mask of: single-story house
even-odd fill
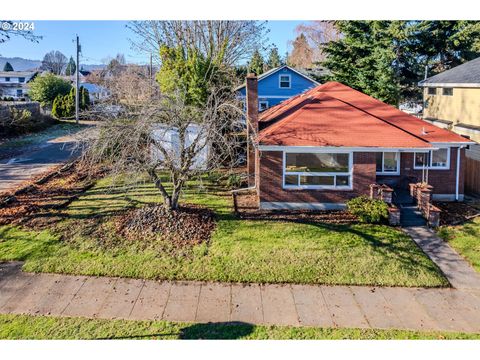
[[[108,89],[100,85],[86,82],[83,82],[79,84],[88,90],[89,94],[90,102],[93,103],[103,100],[109,97],[110,93]]]
[[[319,83],[310,77],[300,71],[286,65],[284,65],[270,70],[258,76],[258,101],[259,111],[263,111],[295,95],[297,95],[309,89],[319,85]],[[244,99],[246,92],[246,83],[234,89],[239,93],[240,98]]]
[[[249,183],[256,188],[260,209],[342,209],[350,198],[369,193],[371,184],[387,184],[395,189],[408,188],[409,183],[426,182],[433,186],[433,199],[462,200],[464,192],[464,164],[465,148],[471,141],[446,129],[441,128],[406,113],[338,82],[328,82],[289,99],[259,114],[258,110],[257,79],[252,73],[247,78],[248,159]]]

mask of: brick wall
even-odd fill
[[[450,153],[450,170],[429,170],[428,183],[433,186],[433,194],[455,194],[456,178],[456,165],[458,148],[451,148]],[[422,181],[422,170],[414,170],[414,153],[401,153],[400,170],[400,176],[378,176],[378,181],[387,183],[391,186],[396,186],[395,182],[401,182],[400,186],[407,188],[409,183],[401,180],[407,177],[412,177],[411,182],[415,183]],[[464,194],[465,162],[465,149],[461,149],[459,189],[460,194]]]
[[[259,197],[261,202],[283,202],[300,203],[304,202],[315,203],[344,203],[350,199],[362,194],[368,195],[370,190],[369,186],[376,181],[375,153],[353,153],[353,190],[301,190],[283,189],[282,184],[283,154],[281,151],[261,151],[259,161]]]

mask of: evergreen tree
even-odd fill
[[[429,67],[431,76],[478,56],[480,47],[480,23],[472,21],[336,21],[335,26],[342,35],[339,39],[329,42],[323,50],[327,58],[322,64],[332,72],[328,79],[338,81],[391,104],[397,104],[401,101],[421,98],[421,91],[416,83],[424,78],[425,64]]]
[[[75,74],[76,72],[76,64],[72,56],[71,56],[68,63],[65,71],[65,75],[67,76],[71,76]]]
[[[6,62],[4,66],[3,71],[8,72],[14,71],[13,67],[12,66],[9,62]]]
[[[80,87],[80,95],[81,93],[80,100],[80,109],[85,110],[90,106],[90,101],[88,88],[87,90],[84,86]]]
[[[269,54],[267,62],[267,70],[272,69],[278,67],[282,65],[282,62],[279,54],[278,49],[275,45],[273,45],[269,53]]]
[[[62,95],[58,95],[54,100],[53,102],[52,111],[52,115],[57,118],[62,118],[63,116],[62,105],[63,97]]]
[[[264,60],[261,54],[258,49],[256,50],[255,50],[249,63],[249,72],[253,72],[254,73],[258,76],[264,72]]]

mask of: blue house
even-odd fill
[[[301,93],[308,89],[312,88],[319,85],[317,81],[286,65],[269,70],[258,77],[258,89],[259,111],[262,111],[279,103],[284,100]],[[234,89],[239,92],[241,98],[245,98],[246,90],[246,85],[244,84]]]

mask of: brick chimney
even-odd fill
[[[258,83],[256,75],[252,73],[248,73],[246,80],[246,94],[247,126],[247,158],[248,180],[248,185],[251,187],[256,185],[256,163],[258,148],[256,145],[258,130]]]

